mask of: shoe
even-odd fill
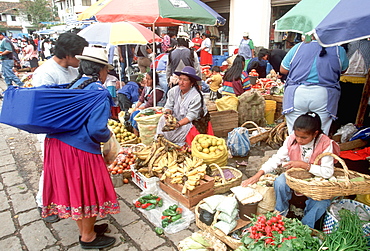
[[[114,237],[110,237],[103,235],[97,235],[95,239],[91,242],[83,242],[80,238],[79,242],[81,246],[81,248],[86,249],[95,249],[104,248],[110,246],[114,244],[116,240]]]
[[[52,215],[48,216],[44,218],[42,217],[43,220],[48,223],[54,223],[59,221],[60,219],[58,215]],[[42,209],[43,208],[39,207],[37,208],[40,214],[41,217],[42,215]]]
[[[107,233],[108,228],[108,224],[106,223],[102,223],[104,224],[96,225],[94,227],[94,233],[95,231],[97,235],[103,235],[106,231]]]

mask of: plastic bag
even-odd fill
[[[238,110],[239,100],[237,97],[233,96],[225,96],[220,99],[216,99],[215,103],[218,111],[233,110],[237,111]]]
[[[110,138],[107,142],[104,143],[103,151],[103,155],[105,163],[108,165],[110,165],[116,158],[120,150],[120,145],[116,138],[114,133],[113,132]]]
[[[147,116],[139,116],[142,114],[138,113],[135,117],[134,120],[137,122],[141,140],[145,145],[150,145],[154,139],[155,134],[156,136],[157,127],[159,120],[163,114],[161,113],[151,115]]]
[[[358,130],[354,124],[350,123],[349,123],[339,128],[335,134],[336,135],[341,135],[341,143],[348,142],[349,140]]]
[[[214,227],[219,229],[227,235],[236,227],[237,223],[237,221],[235,220],[230,223],[224,222],[225,221],[220,221],[215,224],[214,223]]]
[[[210,196],[202,200],[206,203],[201,204],[200,207],[204,204],[205,204],[209,207],[210,211],[208,212],[213,213],[217,210],[216,209],[218,206],[226,197],[225,195],[212,195],[214,196]],[[205,209],[207,208],[202,208]]]
[[[162,198],[163,202],[162,207],[153,209],[148,211],[144,209],[138,208],[138,210],[144,214],[147,219],[157,227],[162,227],[161,222],[162,212],[170,206],[176,204],[182,209],[182,218],[174,222],[169,224],[168,226],[164,228],[164,232],[168,234],[173,234],[188,228],[193,221],[194,223],[195,217],[194,213],[184,206],[177,201],[171,198],[164,192],[160,189],[154,187],[143,191],[138,198],[133,201],[134,204],[140,197],[150,194],[154,194]]]
[[[225,166],[227,163],[228,155],[226,143],[224,139],[209,135],[206,135],[209,139],[213,141],[214,139],[222,143],[218,146],[224,150],[220,151],[217,151],[213,154],[206,153],[200,152],[197,148],[198,141],[200,138],[205,136],[205,134],[199,134],[197,135],[196,135],[191,144],[191,147],[192,155],[199,158],[203,159],[205,164],[210,164],[214,163],[220,166]]]
[[[228,215],[231,216],[233,212],[238,206],[237,199],[234,197],[227,197],[218,205],[217,210],[223,212]]]
[[[229,224],[233,222],[237,216],[239,212],[238,209],[235,208],[231,215],[229,215],[223,212],[220,213],[217,218],[218,219],[225,222],[229,223]]]
[[[236,156],[243,157],[247,156],[250,150],[250,142],[249,138],[248,129],[244,127],[239,127],[234,129],[230,132],[228,134],[227,142],[227,146],[230,151],[232,156]]]

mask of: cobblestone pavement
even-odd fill
[[[0,231],[0,250],[27,250],[31,251],[48,250],[69,250],[73,251],[82,250],[78,242],[78,227],[72,219],[63,219],[56,223],[45,223],[40,217],[35,200],[38,188],[38,183],[42,167],[41,150],[35,135],[17,129],[4,124],[0,124],[0,220],[1,224]],[[120,204],[121,212],[115,215],[110,215],[102,219],[98,217],[98,223],[109,223],[110,235],[115,237],[117,241],[113,246],[103,250],[126,250],[130,251],[141,250],[147,251],[156,250],[166,251],[177,250],[176,246],[179,241],[187,237],[192,233],[199,230],[193,222],[189,228],[174,234],[158,236],[154,231],[154,225],[149,222],[140,211],[133,207],[132,201],[139,197],[141,190],[132,182],[116,189]],[[261,160],[260,156],[254,156],[250,158],[252,168],[248,171],[253,173]],[[0,79],[0,89],[5,90],[6,88],[4,81]]]

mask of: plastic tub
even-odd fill
[[[238,201],[239,209],[239,217],[243,220],[249,221],[250,219],[245,216],[246,214],[249,217],[253,217],[257,212],[257,210],[258,202],[250,204],[246,204],[244,205]]]
[[[274,119],[276,108],[276,101],[272,100],[265,100],[265,118],[267,122],[267,124],[272,124],[274,123]]]

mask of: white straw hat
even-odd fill
[[[105,65],[107,65],[109,70],[113,70],[115,68],[110,64],[108,62],[108,58],[106,49],[102,48],[92,47],[85,47],[83,51],[82,55],[76,55],[76,57],[77,59],[90,61],[98,63]]]

